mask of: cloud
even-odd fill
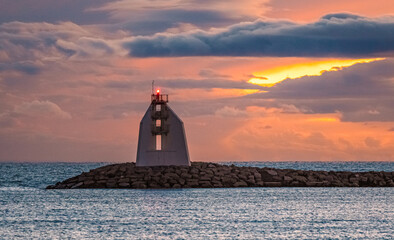
[[[164,33],[151,36],[140,36],[124,42],[124,47],[129,50],[130,56],[139,57],[168,57],[191,56],[310,56],[314,57],[331,56],[355,56],[378,55],[391,56],[394,49],[394,17],[390,16],[378,18],[370,18],[344,13],[339,14],[330,14],[313,23],[299,24],[288,21],[258,20],[254,22],[245,22],[233,25],[227,28],[208,31],[195,31],[177,34]]]
[[[102,12],[86,11],[86,9],[97,7],[105,3],[111,2],[114,0],[85,0],[81,1],[69,0],[59,0],[55,1],[51,0],[36,0],[32,1],[28,0],[20,0],[16,1],[12,0],[0,0],[0,23],[16,21],[31,22],[48,22],[53,23],[61,21],[71,21],[80,24],[105,23],[109,21],[108,16]]]
[[[374,16],[379,16],[392,13],[394,2],[385,0],[365,0],[361,5],[359,0],[348,0],[344,1],[340,0],[323,1],[307,0],[270,0],[267,4],[268,10],[265,14],[265,16],[275,18],[281,18],[292,19],[298,21],[309,21],[317,19],[323,14],[341,11],[346,12],[353,12],[361,15]]]
[[[82,27],[70,22],[62,22],[57,24],[43,23],[33,23],[12,22],[0,24],[0,56],[4,56],[5,61],[13,63],[9,66],[29,72],[36,71],[29,61],[35,61],[38,59],[44,61],[56,59],[79,59],[89,57],[94,57],[94,58],[113,55],[117,48],[116,40],[107,40],[105,36],[101,36]]]
[[[373,148],[378,148],[380,145],[380,141],[372,137],[366,137],[364,143],[365,141],[366,146]]]
[[[107,3],[101,6],[88,9],[92,12],[103,12],[109,15],[111,20],[117,23],[106,26],[111,29],[117,29],[128,30],[134,35],[150,35],[160,32],[172,32],[182,30],[179,26],[195,26],[201,29],[207,29],[213,27],[222,27],[245,21],[251,21],[259,17],[260,13],[264,11],[264,4],[268,0],[246,0],[241,2],[236,0],[218,1],[171,0],[157,0],[153,1],[139,0],[120,0]]]
[[[241,19],[222,13],[218,11],[210,10],[173,9],[159,10],[151,9],[150,11],[144,10],[143,14],[139,14],[129,15],[127,20],[118,24],[111,26],[111,28],[119,28],[129,30],[134,35],[150,35],[159,32],[163,32],[168,30],[172,31],[174,28],[178,27],[180,23],[187,23],[203,28],[227,25],[235,22],[239,22]]]
[[[246,81],[236,81],[227,79],[225,78],[229,76],[219,75],[215,75],[211,72],[200,72],[200,75],[205,75],[207,78],[201,79],[186,79],[182,78],[176,79],[158,79],[156,82],[159,87],[170,89],[211,89],[215,88],[228,89],[259,89],[263,87],[249,83]],[[104,87],[108,88],[119,89],[132,89],[141,90],[146,89],[147,81],[118,81],[112,80],[104,83]],[[208,77],[211,73],[213,78],[208,78]]]
[[[41,71],[41,65],[43,65],[36,62],[28,61],[20,61],[22,62],[10,63],[0,63],[0,72],[3,71],[13,70],[25,73],[25,74],[34,75],[39,74]]]
[[[392,107],[394,100],[394,87],[393,82],[394,70],[392,67],[394,63],[394,59],[388,59],[386,60],[367,63],[362,63],[334,72],[325,72],[320,76],[307,76],[295,79],[289,79],[277,84],[271,88],[267,88],[268,92],[251,95],[244,98],[253,98],[270,100],[275,99],[276,104],[290,104],[299,109],[306,109],[308,113],[334,113],[338,112],[342,113],[342,121],[394,121],[394,110]]]
[[[70,113],[63,111],[59,106],[52,102],[48,101],[44,101],[34,100],[35,101],[22,103],[21,105],[16,106],[13,112],[19,114],[33,116],[44,117],[42,116],[54,117],[64,119],[71,119],[71,117]]]
[[[216,109],[215,115],[221,117],[244,117],[246,116],[246,112],[243,110],[238,109],[233,107],[225,106],[224,107],[217,110]]]

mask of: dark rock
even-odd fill
[[[137,188],[141,189],[148,188],[194,188],[199,187],[203,188],[238,187],[351,187],[394,187],[394,172],[365,172],[353,173],[355,172],[313,171],[248,167],[242,167],[223,165],[212,163],[207,163],[193,162],[191,167],[177,166],[136,167],[134,163],[116,164],[105,166],[85,172],[79,175],[47,187],[47,189],[93,188]]]
[[[170,179],[173,178],[171,179],[176,179],[180,177],[175,173],[169,172],[170,173],[166,173],[164,176]]]
[[[195,168],[191,168],[189,172],[189,173],[193,175],[194,174],[199,174],[199,170]]]
[[[84,184],[83,182],[80,182],[76,184],[71,187],[71,189],[73,189],[78,188]]]
[[[294,179],[288,176],[284,176],[283,179],[285,181],[290,182]]]
[[[109,188],[116,188],[117,186],[116,182],[114,181],[107,181],[106,183],[106,187]]]
[[[253,173],[255,179],[261,179],[262,177],[260,173],[256,172]]]
[[[263,187],[264,186],[264,182],[263,181],[259,181],[255,184],[259,187]]]
[[[129,183],[130,182],[130,178],[120,178],[118,181],[118,183]]]
[[[199,179],[203,181],[210,181],[212,179],[213,175],[204,175],[199,178]]]
[[[289,186],[292,187],[301,187],[302,185],[300,182],[296,181],[292,181]]]
[[[198,182],[200,187],[205,188],[209,188],[213,187],[211,183],[211,181],[200,181]]]
[[[144,183],[146,182],[140,181],[138,182],[133,182],[131,186],[134,188],[142,189],[147,188],[146,184]]]
[[[198,181],[187,181],[184,186],[187,188],[191,188],[199,186],[199,185]]]
[[[184,181],[186,180],[181,178],[177,180],[179,181],[178,182],[182,185],[184,185],[186,181]]]
[[[179,182],[175,179],[169,179],[168,183],[169,182],[171,184],[176,184]]]
[[[181,173],[180,177],[184,179],[188,179],[192,178],[192,175],[191,175],[187,173]]]
[[[281,182],[282,180],[283,179],[279,176],[273,176],[272,179],[273,182]]]
[[[302,176],[294,176],[293,179],[297,181],[302,183],[306,183],[308,181],[306,177]]]
[[[92,187],[94,186],[95,182],[96,181],[90,180],[86,181],[84,181],[83,184],[83,186],[87,188]]]
[[[278,175],[276,171],[270,170],[264,170],[260,172],[261,176],[261,178],[265,183],[265,181],[269,182],[273,181],[273,177]]]
[[[241,180],[242,181],[239,181],[233,184],[234,187],[247,187],[248,186],[247,183]]]
[[[149,185],[149,188],[161,188],[161,187],[158,183],[154,182],[150,182],[148,185]]]
[[[130,186],[131,185],[127,182],[121,182],[120,184],[119,182],[119,187],[125,188],[129,188]]]

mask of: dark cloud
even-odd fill
[[[131,12],[128,18],[115,24],[111,24],[103,27],[111,31],[120,29],[129,31],[134,35],[151,35],[159,32],[163,32],[171,28],[175,28],[179,26],[179,24],[191,24],[194,26],[204,29],[214,27],[219,27],[226,26],[233,23],[252,19],[249,18],[233,16],[218,11],[210,10],[171,9],[166,9],[162,10],[154,9],[144,9],[144,11],[136,12]]]
[[[319,76],[307,76],[296,79],[288,79],[270,88],[267,88],[268,92],[255,94],[245,98],[270,99],[274,99],[277,104],[292,104],[299,108],[309,109],[311,113],[332,113],[339,112],[343,113],[342,120],[347,121],[394,121],[394,111],[393,107],[394,99],[394,90],[393,75],[394,77],[393,58],[387,60],[357,64],[339,71],[331,72],[326,72]]]
[[[0,24],[14,21],[31,23],[34,22],[45,22],[54,24],[62,21],[71,22],[80,25],[95,25],[108,32],[125,31],[130,31],[134,35],[150,35],[158,32],[162,32],[169,28],[177,27],[180,24],[189,23],[201,28],[217,27],[227,26],[242,21],[249,21],[253,20],[252,18],[229,13],[219,9],[213,9],[213,10],[201,8],[202,5],[205,6],[213,4],[197,2],[191,4],[186,4],[189,8],[183,8],[177,3],[168,2],[165,7],[158,7],[156,1],[130,1],[126,1],[122,4],[120,0],[85,0],[81,1],[77,0],[20,0],[16,1],[12,0],[0,0]]]
[[[394,17],[370,18],[343,13],[341,14],[328,14],[315,23],[299,24],[287,21],[265,21],[261,20],[233,25],[224,30],[196,31],[178,34],[163,33],[148,37],[136,37],[124,43],[124,47],[129,50],[130,56],[140,57],[197,56],[312,56],[316,57],[327,56],[391,55],[394,48]]]
[[[15,63],[0,63],[0,72],[10,70],[19,71],[23,73],[31,75],[35,75],[41,72],[41,68],[39,65],[32,62],[19,62]]]
[[[357,20],[358,19],[362,19],[362,17],[354,14],[346,13],[334,13],[332,14],[327,14],[320,19],[324,19],[328,20],[335,19],[353,19]]]
[[[79,24],[108,23],[110,20],[107,13],[95,11],[86,11],[90,8],[97,7],[105,3],[114,2],[114,0],[85,0],[81,1],[77,0],[33,0],[35,1],[27,0],[20,0],[16,1],[12,0],[0,0],[0,23],[16,21],[29,22],[44,22],[55,23],[61,21],[71,21]]]

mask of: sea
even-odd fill
[[[142,190],[138,189],[95,189],[45,190],[46,186],[109,163],[0,163],[0,239],[394,239],[394,188],[247,188]],[[226,162],[233,165],[313,170],[336,171],[394,171],[394,162]]]

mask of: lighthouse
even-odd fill
[[[140,123],[137,154],[136,166],[190,166],[190,162],[184,126],[182,121],[168,105],[168,95],[161,93],[160,88],[153,92],[153,87],[152,85],[151,103]]]

